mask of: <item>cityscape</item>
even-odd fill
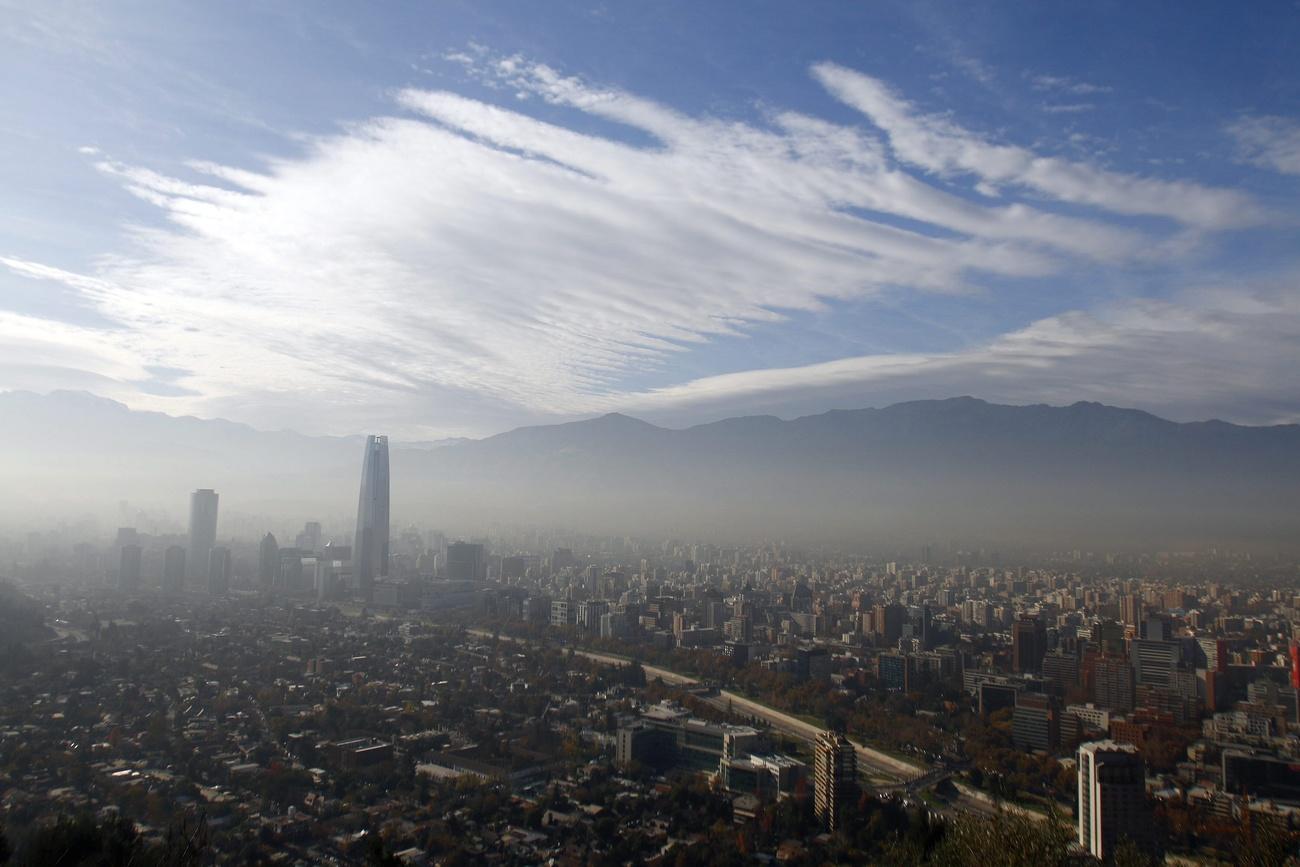
[[[0,0],[0,867],[1300,867],[1300,5],[1297,0],[1046,3],[1029,0],[654,0],[384,0]]]
[[[205,487],[190,494],[188,533],[157,537],[123,526],[108,544],[58,545],[36,532],[8,555],[19,584],[3,586],[8,639],[0,751],[6,821],[17,828],[51,814],[99,817],[100,826],[53,825],[58,835],[116,834],[143,857],[259,863],[665,862],[728,863],[764,857],[786,862],[962,863],[963,836],[996,835],[1059,858],[1232,857],[1247,846],[1287,851],[1300,807],[1300,644],[1292,636],[1300,600],[1294,559],[1228,551],[1129,556],[1072,550],[1009,563],[993,552],[924,545],[908,560],[808,550],[778,543],[748,546],[527,531],[469,541],[391,523],[388,439],[367,436],[358,466],[357,525],[337,538],[310,520],[294,538],[229,539],[221,530],[221,493]]]

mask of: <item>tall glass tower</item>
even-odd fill
[[[189,550],[185,561],[188,583],[194,588],[207,589],[208,569],[210,553],[215,545],[218,511],[218,495],[213,489],[200,489],[192,492],[189,525]]]
[[[353,566],[356,582],[366,600],[372,599],[374,579],[387,574],[389,551],[389,460],[387,436],[367,436],[363,461],[355,538],[352,552]]]

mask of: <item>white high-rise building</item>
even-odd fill
[[[1099,860],[1112,856],[1120,840],[1128,838],[1143,849],[1149,848],[1151,837],[1151,823],[1145,791],[1145,767],[1135,745],[1107,740],[1082,744],[1078,751],[1078,803],[1077,807],[1078,839],[1080,846]]]
[[[356,529],[352,554],[354,577],[363,597],[368,601],[373,597],[374,579],[387,576],[389,556],[389,530],[390,485],[388,437],[371,435],[367,437],[363,461]]]
[[[212,489],[200,489],[192,492],[189,526],[189,545],[186,561],[187,580],[194,589],[206,590],[209,576],[210,554],[216,543],[219,495]]]

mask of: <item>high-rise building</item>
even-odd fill
[[[1141,623],[1144,607],[1141,597],[1136,594],[1127,594],[1120,598],[1120,609],[1122,622],[1128,625],[1136,627]]]
[[[1121,655],[1103,653],[1091,658],[1091,681],[1093,701],[1098,705],[1109,709],[1125,711],[1133,709],[1135,705],[1135,687],[1133,670],[1127,658]]]
[[[316,552],[320,550],[322,535],[321,522],[307,521],[302,532],[296,536],[295,545],[298,549],[309,552]]]
[[[1169,687],[1174,671],[1181,659],[1181,645],[1175,642],[1153,639],[1134,639],[1129,646],[1136,684],[1163,687]]]
[[[305,591],[307,582],[304,566],[304,557],[312,553],[298,548],[280,548],[279,553],[279,560],[277,578],[273,583],[276,589],[281,592],[293,594]]]
[[[1046,637],[1042,623],[1034,618],[1020,618],[1012,625],[1012,654],[1013,670],[1018,673],[1036,672],[1041,670],[1042,661],[1046,651]]]
[[[814,804],[816,816],[834,831],[842,822],[843,816],[857,794],[856,752],[851,742],[838,732],[826,731],[818,735],[814,748]]]
[[[483,580],[486,576],[486,554],[483,544],[459,542],[447,544],[446,569],[446,577],[451,580]]]
[[[389,522],[390,488],[388,437],[371,435],[367,437],[363,461],[354,546],[352,552],[354,577],[363,597],[368,600],[372,598],[374,579],[387,575],[389,552]]]
[[[166,593],[179,593],[184,589],[186,572],[186,550],[178,545],[172,545],[167,548],[164,554],[162,578],[162,590]]]
[[[602,618],[609,610],[609,602],[602,600],[586,600],[578,603],[576,622],[580,629],[587,635],[596,635],[600,634]]]
[[[129,592],[137,591],[140,587],[142,571],[142,548],[137,544],[128,544],[121,547],[119,562],[118,583],[119,589]]]
[[[201,589],[208,578],[208,567],[211,551],[215,545],[218,514],[218,495],[213,489],[200,489],[192,492],[189,525],[189,547],[186,559],[188,571],[187,577],[190,584]]]
[[[901,636],[903,623],[906,615],[906,610],[903,606],[895,604],[875,606],[873,619],[874,633],[877,644],[890,647],[896,646],[898,640]]]
[[[1053,752],[1060,744],[1060,714],[1055,698],[1045,694],[1019,692],[1016,697],[1013,715],[1012,740],[1015,748],[1028,751]]]
[[[1107,740],[1083,744],[1078,751],[1078,791],[1077,816],[1079,845],[1095,858],[1104,860],[1113,855],[1117,844],[1126,837],[1142,848],[1149,848],[1151,840],[1151,824],[1146,797],[1144,763],[1135,745]]]
[[[207,587],[209,594],[215,596],[223,596],[228,593],[231,579],[231,551],[225,547],[213,547],[209,553],[209,561]]]
[[[270,590],[278,577],[279,567],[279,548],[276,538],[272,533],[268,532],[261,541],[259,548],[259,567],[258,576],[261,589]]]

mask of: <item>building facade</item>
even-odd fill
[[[387,436],[367,436],[364,454],[354,542],[352,552],[354,579],[364,599],[372,598],[375,579],[387,575],[389,555],[389,519],[390,497],[389,454]]]
[[[189,546],[186,560],[188,581],[195,589],[206,589],[210,554],[216,542],[219,496],[213,489],[200,489],[192,492],[189,525]]]
[[[1116,845],[1126,837],[1142,848],[1150,848],[1151,822],[1146,799],[1144,763],[1134,745],[1107,740],[1083,744],[1078,751],[1078,795],[1077,816],[1079,845],[1094,857],[1103,860],[1113,855]]]
[[[841,825],[846,810],[850,808],[857,793],[856,751],[851,743],[840,733],[826,731],[818,735],[814,748],[814,806],[817,817],[832,831]]]

